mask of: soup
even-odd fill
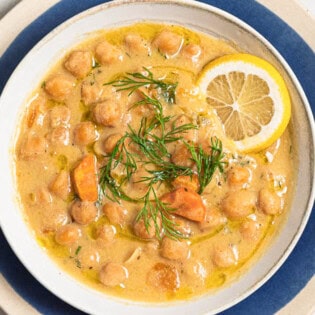
[[[272,145],[258,152],[241,152],[227,135],[220,112],[201,93],[197,82],[205,65],[221,56],[240,53],[240,49],[232,43],[178,26],[147,23],[139,24],[98,32],[63,56],[49,71],[27,104],[16,144],[16,172],[19,195],[26,219],[40,244],[60,267],[90,286],[106,293],[128,299],[155,302],[192,298],[228,284],[241,276],[264,251],[266,246],[279,230],[289,206],[294,184],[294,158],[290,134],[288,128]]]

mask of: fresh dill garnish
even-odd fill
[[[117,88],[117,92],[118,91],[130,90],[129,95],[130,95],[140,88],[143,87],[149,87],[157,90],[158,94],[162,96],[166,102],[172,104],[176,103],[176,89],[178,82],[174,83],[159,79],[155,79],[152,72],[148,68],[144,67],[143,68],[146,72],[146,74],[140,73],[141,72],[128,73],[120,78],[106,83],[103,85],[111,85]]]
[[[191,176],[197,173],[200,185],[199,193],[201,194],[209,183],[217,169],[222,172],[225,164],[223,160],[224,156],[221,141],[215,137],[211,139],[210,154],[206,153],[201,146],[196,146],[185,141],[183,135],[190,130],[198,129],[197,125],[190,123],[177,126],[174,121],[174,117],[165,115],[163,111],[163,106],[158,98],[153,98],[142,92],[142,100],[134,104],[130,109],[143,105],[150,105],[154,113],[153,117],[142,117],[138,131],[128,124],[128,129],[116,144],[113,150],[105,159],[106,163],[100,170],[99,179],[100,199],[105,196],[109,199],[118,203],[122,200],[139,204],[140,208],[136,220],[142,220],[148,232],[150,225],[154,225],[157,238],[160,238],[161,232],[172,239],[185,238],[183,234],[176,229],[177,224],[172,220],[171,215],[174,210],[158,198],[156,188],[163,183],[170,185],[173,180],[180,176]],[[147,77],[140,73],[129,73],[121,79],[106,83],[118,87],[117,91],[130,90],[129,94],[146,85],[159,89],[166,95],[166,101],[175,102],[175,91],[177,84],[170,85],[160,80],[156,80],[148,69],[144,68],[148,73]],[[172,162],[170,153],[167,144],[177,141],[183,141],[191,153],[192,159],[196,165],[197,172],[190,167],[178,165]],[[125,184],[129,182],[140,166],[149,174],[138,181],[147,184],[147,189],[143,196],[136,198],[130,197],[124,190]],[[130,145],[136,148],[137,154],[130,152]],[[114,175],[116,168],[120,168],[119,176]]]
[[[78,255],[82,248],[82,246],[78,246],[75,252],[76,257]]]
[[[192,159],[196,164],[200,187],[198,193],[201,194],[210,182],[216,169],[223,173],[223,168],[225,164],[223,160],[224,156],[222,145],[222,143],[217,137],[212,137],[211,140],[210,150],[210,154],[206,154],[204,150],[200,144],[196,149],[196,147],[186,142],[184,142],[186,146],[189,150],[192,156]]]

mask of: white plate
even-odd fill
[[[314,165],[314,124],[308,103],[300,86],[288,65],[269,43],[250,27],[234,17],[218,9],[194,1],[153,1],[123,2],[119,1],[104,4],[86,11],[64,23],[42,40],[25,58],[12,75],[0,99],[0,134],[8,136],[0,138],[0,170],[3,183],[0,194],[2,205],[0,209],[0,220],[3,231],[15,253],[30,272],[45,286],[56,295],[70,304],[89,313],[103,314],[105,309],[107,314],[162,314],[192,314],[215,313],[227,308],[245,298],[270,278],[291,252],[302,232],[309,216],[314,196],[313,183]],[[144,16],[146,20],[179,24],[212,34],[215,34],[234,41],[245,50],[269,60],[281,70],[288,83],[293,102],[293,112],[292,125],[296,127],[295,138],[298,152],[299,170],[297,181],[297,189],[288,221],[276,240],[255,266],[238,281],[229,287],[214,294],[188,301],[159,305],[127,302],[111,297],[104,298],[104,294],[95,291],[81,284],[59,269],[38,245],[26,225],[20,211],[15,189],[12,158],[12,151],[16,134],[16,127],[21,117],[21,109],[34,87],[38,85],[48,68],[70,47],[86,38],[90,32],[103,28],[118,26],[142,20]]]

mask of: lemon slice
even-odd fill
[[[226,137],[232,140],[239,151],[244,152],[256,152],[262,150],[271,145],[274,141],[278,139],[287,127],[291,113],[291,106],[289,93],[283,78],[277,70],[268,62],[258,57],[248,54],[232,54],[217,58],[206,65],[201,72],[197,81],[200,91],[205,97],[208,104],[214,109],[222,124]]]

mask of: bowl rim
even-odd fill
[[[274,46],[253,28],[238,18],[229,13],[214,6],[190,0],[134,0],[130,1],[126,0],[116,0],[95,6],[76,15],[59,25],[37,43],[26,55],[19,64],[11,76],[3,90],[0,100],[0,113],[3,107],[1,104],[6,96],[8,88],[14,82],[18,72],[20,72],[24,65],[31,57],[34,52],[38,50],[53,38],[74,23],[79,20],[87,16],[92,15],[101,10],[106,10],[110,8],[124,5],[141,4],[147,4],[151,5],[160,4],[166,5],[168,4],[192,7],[202,9],[217,15],[230,21],[244,29],[256,37],[268,48],[281,64],[293,82],[304,105],[307,116],[312,137],[313,154],[311,167],[314,171],[314,161],[315,133],[314,120],[312,120],[312,113],[310,106],[303,90],[299,82],[290,67]],[[314,189],[315,180],[313,176],[313,181],[308,202],[307,209],[304,213],[303,219],[292,241],[285,251],[284,254],[262,279],[249,289],[246,294],[241,295],[229,303],[220,308],[215,309],[214,312],[222,311],[236,304],[251,294],[271,278],[280,267],[290,254],[300,238],[310,216],[314,199],[315,190]],[[86,311],[91,311],[84,308],[80,305],[67,300],[64,296],[52,289],[50,284],[38,278],[37,274],[21,256],[12,236],[1,219],[1,210],[0,213],[0,224],[5,236],[14,252],[31,274],[43,284],[47,288],[61,299],[74,306]]]

